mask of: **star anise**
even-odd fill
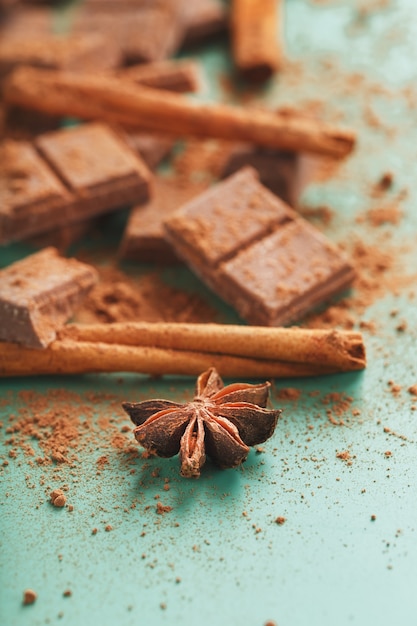
[[[196,386],[196,394],[192,401],[184,405],[166,400],[151,400],[138,403],[123,403],[123,407],[136,426],[134,433],[138,442],[150,452],[162,457],[170,457],[179,453],[181,462],[181,475],[185,477],[198,477],[207,455],[221,468],[232,468],[242,463],[248,455],[249,447],[265,442],[274,432],[281,410],[269,410],[265,408],[269,397],[270,382],[255,385],[236,383],[224,387],[223,381],[214,367],[199,375]]]

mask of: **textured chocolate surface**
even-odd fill
[[[65,222],[68,207],[73,201],[73,197],[35,150],[31,143],[6,140],[0,146],[0,243],[23,238],[44,229],[45,219],[51,228]]]
[[[149,171],[139,156],[135,155],[120,137],[106,126],[98,123],[91,123],[74,128],[44,134],[35,141],[38,149],[59,177],[77,197],[77,203],[73,210],[79,218],[88,217],[129,204],[146,201],[149,195]]]
[[[241,145],[232,150],[225,164],[221,175],[225,179],[243,167],[248,165],[254,168],[258,173],[261,183],[286,202],[292,206],[296,204],[298,193],[298,183],[301,157],[295,153],[291,153],[265,148],[259,148],[248,145]]]
[[[202,41],[218,35],[226,30],[228,26],[229,18],[228,11],[225,5],[218,0],[193,0],[187,8],[185,24],[184,46],[197,44]]]
[[[139,154],[146,164],[151,170],[155,169],[161,162],[166,157],[170,154],[175,142],[172,138],[161,135],[134,131],[125,131],[123,134],[128,144],[133,150]]]
[[[102,124],[86,124],[73,129],[66,129],[42,135],[33,143],[7,140],[0,145],[0,243],[22,239],[90,218],[106,212],[146,201],[149,196],[150,174],[145,164],[116,133]]]
[[[185,187],[180,185],[176,179],[165,179],[159,178],[155,180],[153,197],[148,203],[134,208],[131,213],[123,237],[120,250],[120,257],[143,262],[171,263],[180,261],[165,237],[163,223],[172,213],[186,202],[197,195],[202,189],[202,185],[187,184]]]
[[[186,59],[184,60],[166,60],[140,64],[121,69],[117,72],[117,76],[139,84],[159,89],[163,89],[180,93],[187,92],[194,92],[198,91],[200,84],[200,65],[195,61]]]
[[[97,273],[93,268],[74,259],[61,258],[54,248],[46,248],[41,251],[11,265],[0,272],[0,339],[20,343],[28,347],[43,348],[55,339],[57,330],[71,317],[75,308],[97,280]]]
[[[175,3],[171,2],[161,3],[155,2],[139,8],[109,6],[106,11],[101,7],[81,7],[74,20],[72,26],[74,32],[98,32],[112,37],[114,43],[118,45],[124,64],[158,61],[167,58],[176,52],[181,44],[183,37],[184,29],[182,18],[181,2]]]
[[[73,71],[80,70],[87,71],[111,69],[118,66],[120,62],[120,51],[112,42],[111,38],[97,33],[82,33],[75,35],[61,36],[50,34],[45,34],[41,37],[30,36],[30,29],[26,35],[5,37],[0,40],[0,78],[5,76],[14,68],[21,65],[27,65],[52,69],[68,70]]]
[[[309,310],[349,286],[354,277],[354,271],[345,257],[315,228],[259,183],[255,170],[246,167],[175,212],[165,223],[167,236],[176,251],[203,280],[226,301],[236,308],[239,314],[250,323],[262,325],[280,325],[296,321]]]

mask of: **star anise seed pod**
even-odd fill
[[[138,442],[150,452],[162,457],[170,457],[179,453],[181,462],[181,475],[185,477],[198,477],[207,455],[222,468],[232,468],[242,463],[248,455],[249,447],[257,445],[267,440],[274,432],[281,410],[269,410],[265,408],[269,397],[270,382],[254,385],[243,383],[236,383],[224,387],[223,382],[215,368],[211,368],[198,377],[195,396],[192,401],[184,405],[170,401],[157,399],[136,403],[125,402],[122,406],[136,426],[134,433]]]

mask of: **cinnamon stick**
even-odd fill
[[[278,35],[278,16],[282,4],[281,0],[233,0],[231,15],[232,50],[235,63],[239,71],[248,79],[255,82],[265,81],[279,68],[281,60],[281,52]]]
[[[212,353],[257,359],[315,365],[337,371],[345,371],[365,368],[366,363],[365,350],[362,333],[353,331],[293,328],[279,328],[233,325],[211,324],[127,322],[124,323],[80,325],[70,324],[62,328],[58,336],[62,339],[123,345],[156,347],[165,349]]]
[[[63,375],[93,373],[130,372],[154,375],[197,375],[209,367],[215,367],[223,377],[273,378],[302,377],[333,373],[334,369],[324,366],[256,359],[203,352],[168,349],[94,342],[80,342],[69,339],[55,340],[44,350],[31,350],[12,343],[0,342],[0,377],[43,375]]]
[[[144,130],[167,133],[177,137],[184,136],[211,137],[232,140],[246,141],[255,144],[295,151],[310,152],[343,158],[352,151],[355,143],[355,135],[352,131],[332,126],[297,115],[288,116],[266,111],[252,110],[242,107],[192,102],[182,95],[132,84],[116,77],[66,73],[22,67],[13,72],[6,84],[4,96],[7,103],[55,115],[74,116],[83,119],[98,119]]]

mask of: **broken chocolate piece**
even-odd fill
[[[181,186],[178,180],[159,178],[155,180],[153,197],[148,203],[134,208],[131,213],[123,237],[120,250],[120,257],[141,262],[173,263],[180,261],[165,237],[163,223],[172,213],[186,202],[200,193],[205,185],[189,183],[185,186]]]
[[[259,178],[262,184],[291,206],[295,206],[299,194],[298,183],[301,156],[297,154],[273,149],[252,146],[245,144],[241,144],[232,149],[224,165],[220,176],[225,179],[245,166],[251,166],[258,172]]]
[[[187,59],[183,60],[167,60],[141,64],[121,69],[115,73],[118,78],[126,79],[139,84],[158,89],[163,89],[180,93],[191,92],[197,92],[200,84],[200,66],[194,61]]]
[[[49,229],[66,222],[67,217],[67,209],[72,201],[72,196],[37,153],[31,143],[6,140],[0,146],[0,243],[21,239],[32,234],[42,231],[49,223]]]
[[[228,19],[229,17],[227,7],[218,0],[194,0],[188,4],[185,20],[185,32],[183,44],[185,46],[195,45],[225,32],[228,26]]]
[[[133,150],[139,154],[149,168],[153,170],[160,164],[162,160],[170,154],[176,141],[164,135],[147,133],[131,130],[133,131],[121,131],[127,143]]]
[[[113,45],[111,39],[97,33],[62,36],[54,35],[45,35],[40,38],[22,37],[14,36],[3,38],[0,43],[0,79],[4,78],[9,73],[18,66],[23,65],[53,69],[73,71],[81,69],[85,71],[97,71],[111,69],[118,66],[120,62],[120,54],[118,48]]]
[[[0,271],[0,340],[19,343],[31,348],[44,348],[55,339],[57,330],[72,316],[74,309],[98,279],[95,269],[74,259],[61,258],[55,248],[47,248],[19,261]]]
[[[65,129],[42,135],[33,144],[9,140],[0,145],[0,243],[19,240],[104,213],[132,204],[138,204],[149,199],[150,174],[142,160],[134,154],[123,140],[109,128],[100,124],[87,124],[71,129]]]
[[[221,297],[236,308],[240,315],[250,323],[259,325],[276,326],[296,321],[312,308],[324,302],[350,285],[354,277],[353,268],[339,250],[318,231],[259,183],[255,170],[247,166],[225,181],[203,193],[176,212],[165,222],[166,234],[178,255]]]
[[[124,64],[129,65],[136,63],[157,61],[167,58],[175,53],[180,46],[183,36],[183,28],[181,3],[151,3],[139,8],[123,8],[110,6],[105,8],[83,7],[78,11],[72,27],[73,32],[98,32],[111,37],[114,43],[118,45]]]
[[[72,221],[84,219],[115,208],[146,201],[149,195],[150,174],[145,165],[129,148],[118,135],[105,125],[97,123],[89,124],[45,134],[37,138],[36,145],[39,151],[66,186],[75,194],[77,199],[72,209]]]

